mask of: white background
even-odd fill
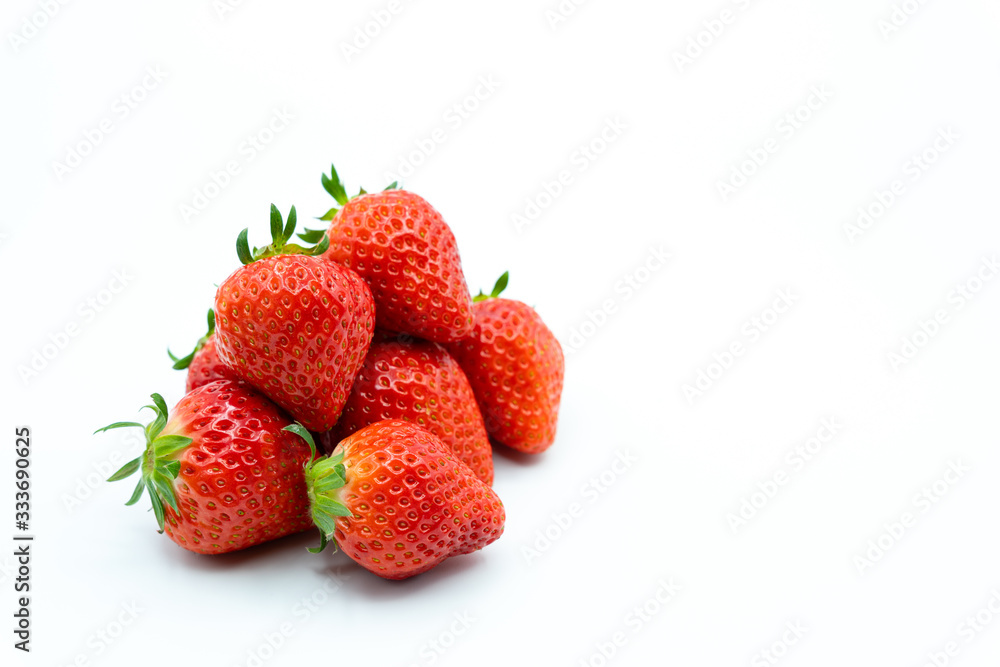
[[[221,15],[212,0],[68,2],[40,30],[23,32],[42,3],[6,0],[1,11],[3,124],[0,266],[3,273],[3,541],[11,539],[14,426],[33,428],[33,654],[12,650],[13,549],[1,548],[3,664],[45,665],[208,664],[303,664],[305,660],[391,665],[605,664],[599,647],[622,633],[610,665],[766,665],[765,649],[781,654],[780,665],[921,665],[954,640],[952,665],[984,666],[1000,656],[1000,617],[970,635],[965,624],[999,591],[997,386],[1000,280],[986,281],[970,301],[954,293],[998,254],[1000,6],[986,0],[907,3],[912,15],[888,36],[878,25],[894,12],[890,0],[659,3],[593,0],[553,26],[548,2],[407,1],[359,54],[343,50],[388,3],[245,2]],[[183,393],[183,376],[169,368],[166,347],[185,351],[199,337],[216,285],[237,266],[234,239],[244,226],[263,243],[271,202],[308,220],[331,205],[318,179],[334,160],[351,188],[379,186],[424,144],[404,185],[431,200],[454,229],[473,292],[511,270],[510,296],[534,305],[568,350],[558,442],[538,459],[497,455],[495,488],[507,506],[507,529],[500,542],[403,583],[381,581],[340,555],[310,556],[311,533],[228,557],[190,555],[156,532],[151,514],[122,506],[132,487],[96,481],[140,449],[126,430],[92,437],[94,428],[133,416],[154,390],[173,404]],[[717,185],[771,139],[774,152],[725,202]],[[860,236],[845,228],[896,179],[903,192]],[[840,423],[839,433],[801,468],[786,457],[815,434],[824,418]],[[195,216],[181,212],[230,160],[241,169]],[[563,169],[572,181],[525,226],[513,221]],[[106,118],[113,129],[69,174],[57,166]],[[901,366],[889,357],[941,309],[946,319]],[[250,161],[244,141],[267,128],[276,110],[294,116]],[[948,129],[956,138],[915,180],[912,161]],[[952,462],[969,469],[930,503],[915,498],[945,476]],[[782,289],[795,303],[773,323],[767,310]],[[700,397],[684,396],[702,370],[717,377]],[[744,350],[725,370],[710,365],[736,341]],[[730,517],[747,499],[757,512],[735,530]],[[789,475],[772,497],[752,496],[778,473]],[[654,601],[661,579],[681,588],[665,605]],[[148,68],[160,68],[164,80],[132,94]],[[609,145],[596,140],[609,120],[625,126]],[[906,513],[915,519],[897,540],[885,532]],[[707,45],[687,65],[677,63],[692,39]],[[754,340],[744,326],[762,315],[772,324]],[[128,284],[115,295],[104,291],[121,270]],[[793,134],[781,120],[797,110],[804,120]],[[672,256],[665,266],[645,263],[660,248]],[[577,503],[581,509],[565,529],[555,522]],[[831,96],[802,110],[815,86]],[[653,598],[647,622],[628,615]],[[626,451],[634,463],[609,470]],[[593,160],[578,150],[594,141]],[[134,96],[126,118],[121,95]]]

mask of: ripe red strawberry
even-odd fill
[[[475,328],[469,337],[447,347],[465,371],[475,394],[489,434],[498,442],[525,453],[541,453],[554,442],[564,375],[564,356],[559,342],[534,310],[522,302],[498,297],[508,284],[506,272],[497,282],[491,295],[478,295],[474,306]]]
[[[173,368],[177,370],[187,369],[186,391],[189,392],[198,387],[213,381],[221,379],[238,379],[235,373],[222,363],[217,354],[214,334],[215,324],[214,310],[208,309],[208,333],[198,341],[193,352],[186,357],[178,359],[168,349],[168,353],[174,362]]]
[[[214,305],[217,319],[216,347],[220,360],[242,378],[265,394],[311,431],[327,431],[336,423],[373,336],[375,316],[371,293],[365,283],[349,269],[316,256],[326,249],[326,241],[311,249],[286,244],[295,228],[294,206],[284,227],[277,210],[272,206],[272,244],[251,254],[245,229],[236,245],[243,265],[220,285]]]
[[[313,519],[323,535],[320,551],[328,540],[335,540],[348,556],[376,575],[388,579],[404,579],[429,570],[450,556],[474,552],[497,540],[504,530],[505,512],[499,497],[435,436],[411,423],[388,419],[368,426],[342,441],[329,458],[318,459],[305,468]]]
[[[293,423],[275,405],[243,383],[223,379],[202,386],[187,394],[170,413],[161,395],[152,394],[154,420],[146,426],[133,422],[118,422],[98,431],[126,427],[144,428],[147,443],[145,452],[115,473],[108,481],[118,481],[140,471],[140,478],[128,505],[135,504],[147,489],[160,530],[184,549],[205,554],[228,553],[313,527],[303,469],[311,457],[310,447],[300,437],[283,429]]]
[[[414,193],[393,189],[371,194],[363,193],[350,200],[334,168],[331,177],[323,176],[323,185],[342,208],[330,210],[322,219],[332,221],[328,232],[329,248],[324,257],[353,269],[366,280],[372,291],[377,308],[377,324],[380,328],[406,333],[437,342],[453,341],[467,336],[472,328],[471,298],[464,276],[454,235],[439,213],[426,201]],[[306,238],[314,242],[318,240],[314,234]]]
[[[387,419],[399,419],[417,424],[436,436],[453,451],[456,457],[470,467],[480,479],[491,485],[493,481],[492,449],[471,387],[460,366],[440,344],[404,336],[374,341],[364,364],[357,377],[340,419],[332,432],[332,445],[370,424]]]
[[[238,379],[235,373],[221,361],[217,352],[215,334],[207,338],[203,346],[195,355],[189,366],[185,390],[190,391],[200,386],[219,379]]]

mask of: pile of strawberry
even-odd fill
[[[151,423],[119,422],[99,430],[135,426],[145,431],[146,451],[109,478],[113,482],[140,472],[129,506],[148,492],[160,530],[183,548],[203,554],[224,554],[318,526],[322,547],[333,541],[352,559],[381,578],[402,579],[427,571],[448,557],[477,551],[501,537],[505,522],[505,509],[493,489],[493,443],[535,455],[554,443],[565,363],[559,342],[529,305],[498,297],[508,281],[505,273],[489,295],[470,296],[453,233],[438,212],[420,196],[391,186],[382,192],[349,197],[335,170],[321,182],[339,204],[322,217],[331,227],[297,235],[306,245],[291,243],[297,223],[294,206],[285,221],[273,205],[271,211],[271,244],[250,250],[247,229],[238,236],[237,251],[242,265],[220,285],[208,317],[209,330],[190,356],[175,360],[174,368],[187,369],[187,393],[170,412],[160,394],[153,394]]]

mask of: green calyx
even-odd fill
[[[106,481],[112,482],[122,480],[139,471],[140,477],[132,495],[126,504],[128,506],[136,504],[142,496],[144,491],[148,489],[152,504],[152,508],[158,524],[159,532],[163,532],[165,520],[165,506],[171,507],[175,512],[179,512],[178,503],[173,482],[179,474],[180,463],[175,456],[193,442],[192,438],[175,435],[166,435],[160,434],[168,421],[168,410],[164,399],[157,393],[151,395],[154,404],[143,407],[153,410],[155,417],[147,426],[136,422],[117,422],[97,430],[95,434],[113,429],[137,427],[143,429],[146,437],[146,448],[144,454],[127,463]]]
[[[322,174],[321,179],[323,187],[335,200],[340,207],[344,207],[353,197],[348,197],[346,189],[337,172],[334,165],[331,163],[331,175]],[[339,207],[332,207],[322,216],[316,219],[327,221],[332,220],[339,211]],[[398,189],[398,181],[395,181],[382,190],[386,191]],[[355,197],[367,194],[365,189],[361,188],[359,192]],[[312,233],[312,230],[307,230],[306,234]],[[300,237],[304,238],[304,234],[300,234]]]
[[[487,295],[481,291],[473,298],[473,302],[479,302],[484,301],[490,298],[496,298],[507,288],[509,277],[509,272],[504,272],[496,282],[491,293]]]
[[[346,471],[343,462],[343,453],[328,457],[318,457],[315,443],[309,431],[299,424],[295,423],[283,428],[300,436],[309,446],[312,453],[311,460],[305,465],[304,472],[312,520],[319,530],[321,542],[319,547],[307,549],[313,553],[320,553],[332,542],[336,548],[335,536],[336,518],[353,514],[339,499],[339,491],[346,483]]]
[[[214,332],[215,328],[215,317],[214,310],[209,309],[207,315],[207,321],[208,325],[207,332],[197,343],[193,351],[188,355],[182,358],[177,357],[168,349],[168,354],[174,362],[173,369],[178,370],[188,369],[195,355],[202,349]]]
[[[294,234],[297,222],[296,210],[294,205],[291,209],[286,224],[277,208],[272,203],[270,215],[270,227],[272,242],[263,248],[255,248],[251,251],[248,241],[248,229],[244,229],[240,234],[237,240],[237,252],[241,262],[245,265],[264,258],[282,255],[298,254],[310,256],[322,255],[329,248],[329,238],[323,233],[315,235],[315,241],[308,241],[317,245],[308,247],[288,243]]]

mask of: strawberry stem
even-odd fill
[[[207,332],[203,337],[199,339],[193,351],[185,357],[181,358],[176,357],[168,348],[168,354],[174,362],[173,369],[178,370],[188,369],[195,356],[204,346],[213,334],[215,329],[215,317],[214,310],[208,309],[207,320],[208,325]]]
[[[347,194],[346,189],[339,176],[333,164],[331,164],[331,176],[328,177],[324,172],[321,177],[321,182],[325,190],[342,206],[347,204],[350,199]]]
[[[161,433],[168,420],[168,410],[163,397],[155,393],[151,395],[154,404],[143,407],[154,411],[154,418],[147,426],[137,422],[117,422],[97,430],[95,434],[118,428],[143,428],[147,445],[142,455],[130,461],[108,478],[108,482],[121,481],[138,471],[141,475],[127,505],[134,505],[141,497],[144,491],[148,490],[160,533],[164,531],[165,515],[165,506],[171,507],[175,512],[179,510],[173,482],[179,474],[180,463],[175,457],[194,441],[188,437]]]
[[[333,164],[331,164],[331,173],[328,177],[324,172],[321,176],[321,182],[324,188],[334,199],[340,207],[344,206],[356,197],[369,193],[362,187],[355,197],[348,197],[346,189]],[[317,218],[318,220],[331,221],[339,211],[339,207],[332,207],[322,216]],[[384,188],[384,191],[394,190],[399,189],[399,181],[395,181]]]
[[[292,206],[286,223],[282,220],[282,216],[276,207],[272,203],[270,217],[270,227],[272,242],[262,248],[255,248],[251,251],[248,240],[248,229],[244,229],[239,235],[237,241],[237,253],[241,262],[246,265],[258,260],[279,255],[299,254],[309,256],[315,256],[323,254],[329,248],[329,239],[325,236],[316,239],[316,245],[308,247],[288,243],[294,234],[297,222],[296,208]]]
[[[324,550],[327,544],[333,543],[336,548],[335,534],[337,517],[354,515],[340,500],[340,489],[346,485],[346,470],[344,465],[342,452],[329,457],[318,457],[315,442],[310,432],[300,424],[294,423],[283,429],[299,435],[309,446],[312,454],[311,460],[305,464],[304,472],[312,519],[320,532],[321,543],[319,547],[308,549],[313,553],[318,553]]]
[[[489,295],[484,294],[480,289],[480,293],[473,298],[473,302],[479,302],[484,301],[490,298],[496,298],[507,288],[509,277],[509,272],[504,272],[496,282],[492,291]]]

